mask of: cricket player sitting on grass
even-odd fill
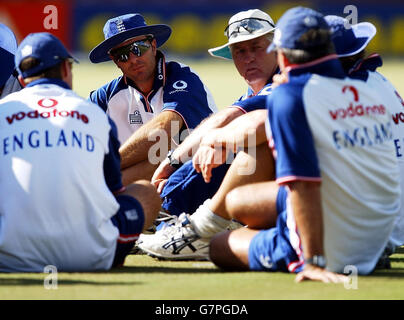
[[[94,48],[89,55],[91,62],[100,63],[112,60],[122,72],[122,76],[115,79],[90,94],[90,100],[100,106],[116,123],[118,130],[118,136],[122,145],[120,151],[122,161],[121,163],[124,185],[140,179],[150,180],[160,161],[174,145],[171,140],[177,141],[183,138],[205,118],[217,110],[212,96],[197,74],[184,64],[173,61],[166,61],[164,55],[158,48],[168,40],[171,34],[171,28],[165,24],[147,25],[142,15],[136,13],[123,15],[109,19],[104,26],[105,40]],[[152,146],[156,144],[157,136],[160,136],[159,150],[149,155]]]
[[[191,159],[198,149],[202,139],[211,133],[214,129],[223,128],[239,116],[256,109],[265,110],[265,101],[266,95],[270,94],[272,89],[272,78],[278,69],[275,53],[267,54],[264,49],[273,41],[274,23],[269,15],[257,8],[237,13],[231,17],[225,31],[228,41],[225,45],[208,50],[212,56],[227,59],[232,59],[235,66],[239,73],[245,80],[248,86],[247,92],[232,105],[212,115],[201,123],[169,156],[166,160],[164,160],[153,175],[152,182],[157,186],[163,200],[163,209],[172,215],[177,216],[184,212],[192,213],[207,199],[212,197],[218,189],[229,167],[228,162],[215,169],[209,183],[205,182],[202,176],[193,167]],[[223,90],[228,90],[224,85]]]
[[[307,279],[328,282],[339,282],[345,279],[341,274],[346,267],[355,267],[359,274],[368,274],[373,271],[387,243],[400,207],[400,187],[398,166],[392,139],[391,114],[385,106],[389,101],[365,81],[346,77],[332,45],[329,26],[321,14],[307,8],[298,7],[288,10],[281,18],[277,26],[279,31],[270,50],[277,50],[279,66],[287,76],[287,82],[277,87],[268,101],[267,136],[275,158],[276,180],[240,187],[230,192],[225,201],[231,218],[237,210],[231,203],[245,193],[267,192],[277,210],[267,212],[269,217],[276,218],[276,227],[265,230],[256,230],[245,228],[219,234],[211,240],[210,257],[215,264],[224,269],[297,272],[297,282]],[[355,109],[362,107],[365,111],[346,116],[347,109],[351,106]]]
[[[14,57],[15,53],[17,49],[17,43],[16,38],[12,30],[5,25],[0,22],[0,67],[1,65],[0,74],[0,99],[3,98],[9,94],[17,91],[21,89],[21,86],[17,78],[17,73],[15,68]]]
[[[0,101],[0,116],[4,125],[0,128],[1,151],[0,158],[0,191],[4,196],[0,205],[0,272],[43,272],[46,266],[52,265],[59,271],[85,271],[106,270],[123,264],[126,257],[140,233],[151,225],[157,216],[161,202],[154,186],[145,180],[125,187],[121,183],[119,149],[115,125],[98,106],[81,98],[72,91],[72,65],[74,60],[59,39],[48,33],[35,33],[27,36],[21,43],[15,55],[15,60],[20,80],[26,87],[20,91],[10,94]]]

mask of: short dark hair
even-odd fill
[[[308,49],[297,49],[279,48],[286,57],[290,63],[295,64],[300,64],[312,61],[325,56],[335,53],[335,49],[332,41],[330,31],[326,29],[311,29],[300,37],[300,41],[304,43],[308,43],[312,42],[316,43],[320,43],[320,45],[313,46]]]
[[[41,71],[36,74],[33,75],[24,79],[26,82],[30,82],[38,79],[45,78],[49,78],[62,79],[62,76],[61,65],[63,61],[61,61],[61,62],[47,69]],[[19,66],[19,69],[23,72],[35,67],[40,64],[40,60],[33,57],[29,57],[23,60],[22,60]]]

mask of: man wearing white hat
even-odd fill
[[[104,109],[116,123],[118,128],[118,136],[121,143],[120,153],[122,159],[123,179],[126,184],[142,178],[150,180],[154,171],[157,167],[160,157],[164,157],[171,148],[169,144],[172,138],[178,137],[183,138],[182,133],[186,133],[197,126],[202,120],[217,110],[212,96],[197,74],[187,66],[174,61],[166,61],[164,55],[158,48],[166,42],[171,34],[171,28],[165,24],[147,25],[142,15],[137,13],[123,15],[109,19],[104,26],[105,40],[94,48],[89,55],[91,62],[98,63],[112,60],[121,71],[123,75],[113,80],[90,94],[90,100]],[[149,150],[156,142],[156,138],[150,139],[150,135],[159,130],[165,131],[167,142],[159,141],[166,149],[160,147],[160,155],[156,155],[156,159],[149,159]]]
[[[0,71],[0,99],[13,92],[17,91],[21,89],[21,85],[20,85],[16,76],[14,60],[14,56],[17,49],[17,43],[16,38],[12,30],[5,25],[0,23]]]
[[[278,70],[275,54],[267,54],[266,47],[272,42],[273,34],[275,29],[273,21],[269,15],[258,9],[246,10],[231,17],[225,31],[228,41],[225,45],[208,50],[212,56],[227,59],[232,59],[237,69],[248,85],[248,91],[231,106],[212,116],[201,124],[160,166],[155,173],[152,179],[158,187],[164,200],[163,208],[173,215],[177,216],[184,212],[189,213],[188,217],[182,215],[180,220],[189,219],[192,224],[206,224],[205,214],[217,221],[211,221],[207,224],[213,233],[224,229],[230,225],[230,220],[222,219],[217,215],[211,214],[212,211],[218,213],[221,196],[217,196],[218,190],[223,190],[221,182],[225,181],[226,189],[236,184],[226,182],[230,180],[239,185],[251,179],[253,175],[231,175],[235,180],[224,178],[231,164],[224,163],[213,170],[211,179],[205,182],[203,176],[197,172],[193,165],[192,160],[185,162],[197,152],[202,152],[201,146],[202,140],[219,128],[227,131],[234,132],[232,125],[235,119],[258,108],[266,114],[265,105],[266,98],[272,89],[272,77]],[[152,255],[172,259],[202,259],[207,258],[207,242],[196,237],[190,223],[186,223],[183,229],[176,233],[172,246],[165,246],[165,236],[170,234],[172,228],[167,228],[153,235],[143,235],[139,243],[139,248]],[[185,238],[189,245],[176,249],[176,243],[183,242]],[[247,122],[253,127],[258,123],[254,119]],[[192,230],[184,235],[181,231]],[[176,171],[175,164],[182,167]],[[238,131],[243,130],[241,126],[236,128]],[[198,223],[200,216],[204,222]],[[261,116],[264,120],[266,115]]]

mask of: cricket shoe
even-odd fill
[[[143,232],[145,234],[153,234],[157,231],[162,229],[168,226],[174,225],[178,220],[178,216],[172,215],[163,211],[160,211],[158,216],[154,222],[152,226]]]
[[[178,217],[178,221],[173,225],[167,226],[153,234],[141,234],[138,241],[138,247],[143,251],[149,255],[160,259],[175,260],[209,260],[209,239],[203,239],[197,234],[188,218],[187,214],[183,213]]]

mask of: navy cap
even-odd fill
[[[14,70],[15,66],[14,61],[14,55],[17,48],[17,43],[16,38],[12,30],[5,25],[0,22],[0,66],[1,64],[0,73],[0,87],[3,87],[12,74]]]
[[[36,75],[42,71],[54,66],[66,59],[71,57],[75,62],[79,62],[70,55],[70,54],[59,39],[50,33],[42,32],[44,33],[30,33],[20,44],[15,55],[15,64],[20,75],[24,78]],[[21,62],[27,57],[32,57],[37,59],[41,62],[36,66],[23,72],[19,68]]]
[[[301,37],[309,31],[313,29],[318,30],[322,29],[330,31],[329,25],[327,23],[322,14],[312,9],[298,6],[300,7],[295,7],[286,11],[279,20],[276,26],[273,43],[268,47],[268,51],[272,51],[276,48],[283,48],[294,49],[309,50],[312,48],[323,44],[325,40],[319,39],[301,41]]]
[[[333,15],[329,15],[325,17],[325,18],[331,29],[332,34],[331,38],[334,44],[336,52],[339,57],[343,57],[350,56],[354,55],[365,49],[368,44],[376,34],[376,27],[369,22],[362,22],[354,25],[350,25],[348,20],[342,17]]]

